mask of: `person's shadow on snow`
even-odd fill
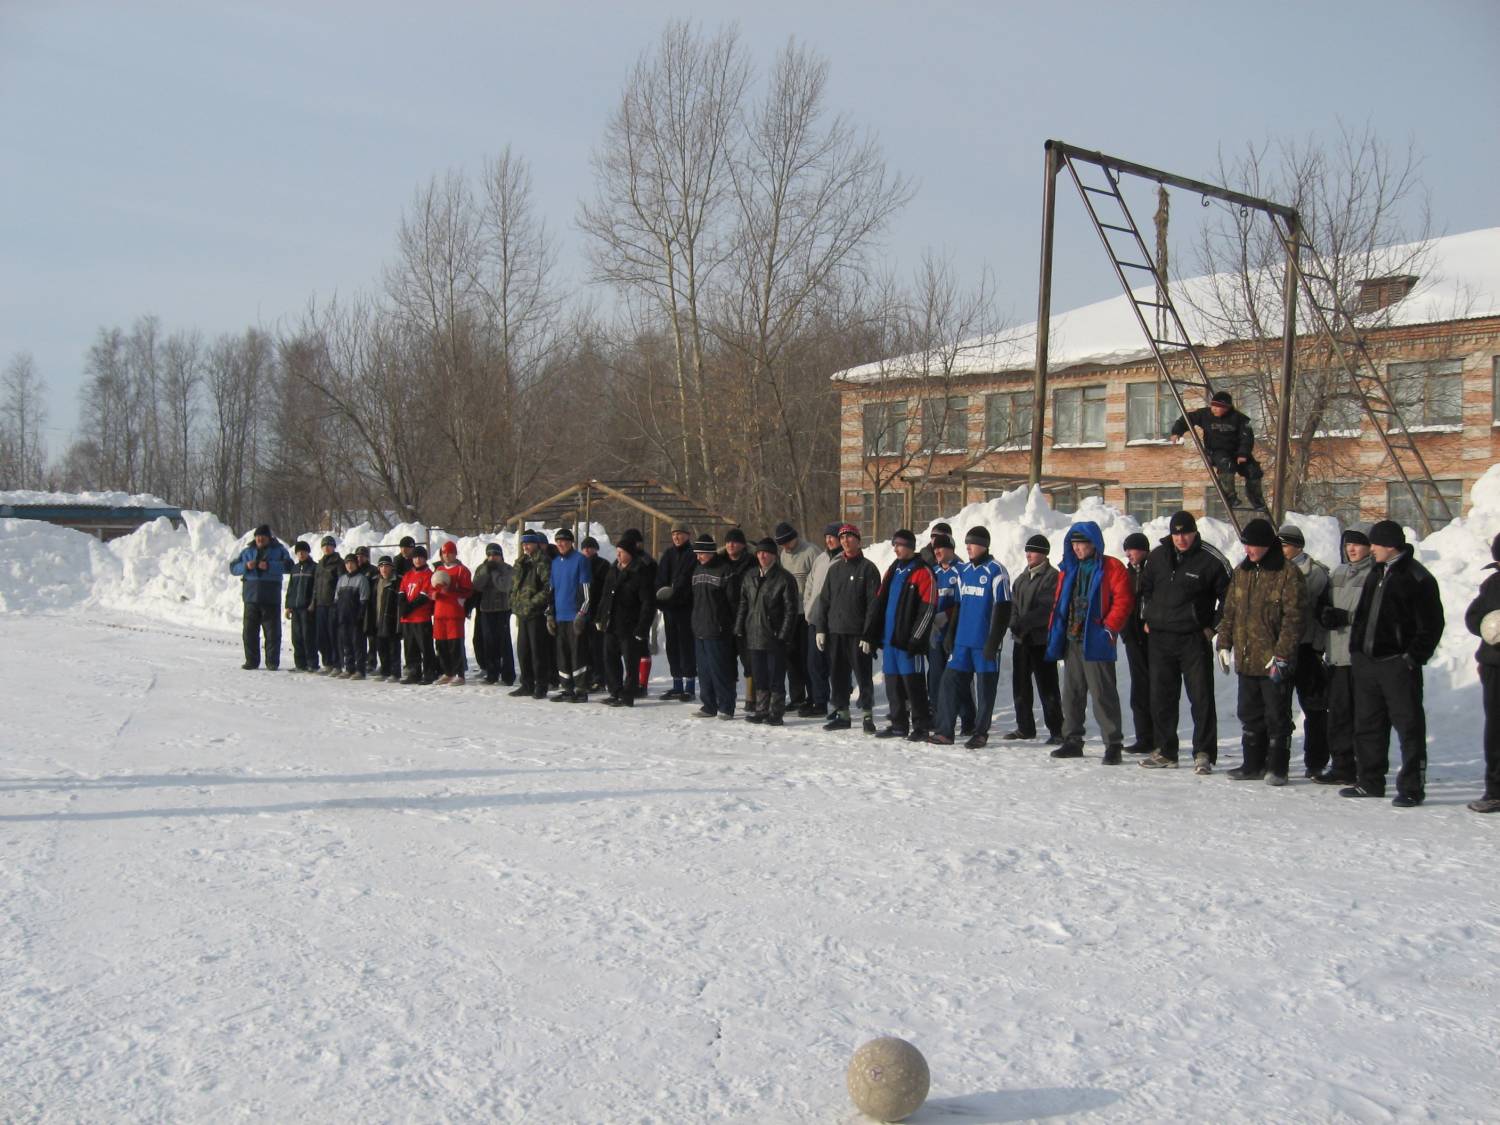
[[[1107,1107],[1120,1100],[1118,1092],[1100,1088],[1046,1088],[993,1091],[930,1100],[906,1121],[910,1125],[931,1125],[935,1123],[958,1121],[975,1125],[989,1125],[1054,1117],[1074,1117]]]

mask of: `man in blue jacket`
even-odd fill
[[[268,525],[262,524],[255,529],[252,541],[231,564],[231,573],[242,579],[244,670],[254,670],[261,666],[261,639],[263,634],[266,666],[271,671],[278,670],[281,636],[281,602],[282,580],[292,566],[292,559],[284,546],[274,538]]]
[[[555,540],[558,553],[550,565],[550,601],[546,609],[547,629],[555,638],[556,667],[561,680],[561,690],[551,698],[553,702],[587,702],[589,677],[587,641],[577,624],[592,577],[591,561],[575,548],[574,532],[565,526],[556,533]]]

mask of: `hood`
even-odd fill
[[[1093,521],[1080,521],[1071,525],[1063,542],[1063,557],[1059,567],[1065,574],[1077,569],[1079,561],[1072,551],[1071,540],[1075,533],[1081,532],[1094,544],[1095,556],[1102,560],[1104,553],[1104,546],[1102,533],[1097,523]]]

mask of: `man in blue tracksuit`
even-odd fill
[[[279,667],[282,580],[292,566],[292,559],[284,546],[272,536],[270,526],[263,524],[255,529],[253,540],[230,564],[231,573],[242,578],[244,667],[248,671],[261,665],[261,639],[264,634],[265,662],[267,668],[274,671]]]
[[[929,545],[933,560],[931,566],[937,590],[937,612],[930,638],[928,656],[928,699],[935,716],[941,704],[941,687],[948,660],[946,641],[947,627],[956,615],[963,563],[957,556],[951,533],[934,530]],[[974,715],[972,697],[961,696],[959,702],[959,729],[966,738],[972,734]]]
[[[986,746],[999,677],[999,655],[1012,613],[1009,573],[989,554],[990,536],[988,529],[977,525],[964,537],[970,562],[961,567],[955,619],[948,624],[947,643],[951,653],[943,679],[941,704],[935,731],[928,741],[942,745],[951,745],[960,708],[965,699],[974,707],[974,680],[978,677],[978,699],[974,714],[973,733],[964,745],[971,750]]]
[[[588,651],[586,639],[575,624],[584,605],[586,592],[592,580],[591,560],[575,549],[574,533],[565,526],[554,535],[558,554],[550,563],[550,600],[545,611],[547,629],[555,638],[556,668],[561,681],[561,690],[551,698],[553,702],[587,702],[588,676]]]

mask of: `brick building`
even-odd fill
[[[841,400],[840,474],[842,514],[882,536],[903,525],[919,528],[970,501],[987,499],[1026,480],[1029,468],[1035,325],[1002,335],[863,365],[834,374]],[[1360,282],[1359,309],[1379,318],[1364,335],[1441,493],[1454,513],[1467,508],[1472,483],[1500,456],[1500,227],[1435,240],[1424,277],[1376,276]],[[1123,296],[1052,317],[1043,473],[1055,507],[1067,510],[1092,494],[1144,521],[1182,508],[1220,515],[1219,499],[1191,444],[1172,445],[1167,434],[1178,412]],[[1293,509],[1337,516],[1346,524],[1391,516],[1420,529],[1413,502],[1389,463],[1382,443],[1342,373],[1334,373],[1316,335],[1298,338],[1291,430]],[[1213,387],[1230,391],[1254,425],[1269,496],[1280,346],[1219,339],[1188,321]],[[1179,309],[1189,303],[1173,283]]]

